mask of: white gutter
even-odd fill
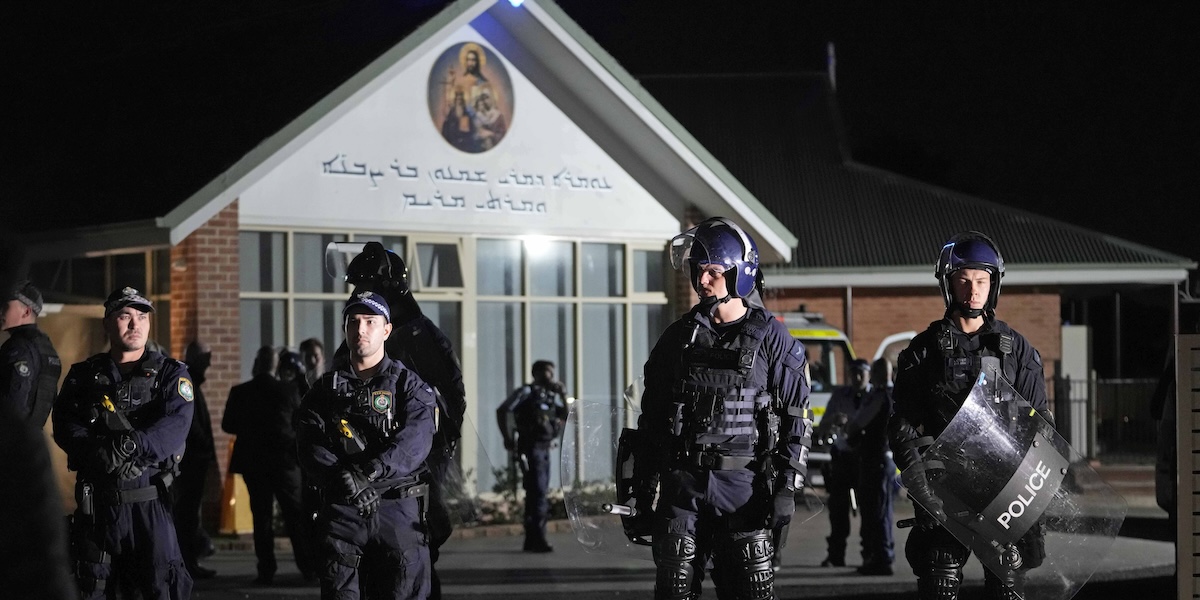
[[[1014,265],[1006,267],[1004,285],[1075,285],[1098,284],[1173,284],[1187,279],[1187,270],[1178,267],[1140,268],[1103,267],[1095,268],[1067,268],[1025,267]],[[863,271],[859,270],[838,272],[833,270],[810,273],[773,273],[769,270],[764,271],[766,285],[771,288],[813,288],[852,287],[875,288],[936,286],[936,280],[931,267],[919,271],[913,270]]]

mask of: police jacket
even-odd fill
[[[898,369],[893,391],[894,411],[888,426],[891,445],[898,467],[905,470],[917,458],[909,452],[909,443],[923,436],[935,438],[946,428],[974,385],[984,358],[998,359],[1005,378],[1032,407],[1052,422],[1048,407],[1043,369],[1039,353],[1025,338],[1002,321],[994,319],[986,320],[981,329],[973,334],[964,333],[952,319],[947,318],[931,323],[926,330],[916,336],[898,357]]]
[[[0,348],[0,402],[14,407],[18,415],[29,423],[39,428],[44,426],[53,405],[61,372],[61,362],[48,336],[39,330],[35,324],[25,324],[8,329],[10,336]]]
[[[843,434],[847,444],[858,456],[863,463],[874,463],[890,451],[887,430],[887,424],[893,409],[892,388],[871,386],[870,390],[866,393],[858,410],[843,427]]]
[[[211,415],[202,389],[203,379],[198,377],[193,381],[195,394],[193,420],[186,439],[186,446],[187,450],[181,463],[181,471],[200,472],[206,470],[209,464],[215,460],[215,442],[212,429]]]
[[[67,454],[69,468],[78,471],[80,479],[100,484],[116,484],[116,474],[105,474],[94,461],[99,449],[119,436],[129,436],[137,445],[131,460],[146,470],[137,479],[118,482],[121,489],[144,487],[156,476],[175,471],[184,451],[186,437],[192,422],[194,390],[186,365],[146,348],[141,358],[127,374],[122,374],[109,353],[98,354],[72,366],[55,403],[53,415],[55,441]],[[118,415],[128,422],[129,430],[124,430]]]
[[[465,391],[460,362],[448,337],[427,317],[417,311],[415,317],[402,324],[396,324],[392,333],[385,342],[385,351],[391,359],[401,361],[435,389],[439,413],[438,430],[435,442],[439,447],[450,441],[459,440],[466,409]],[[348,351],[343,343],[335,353],[335,367],[347,369]]]
[[[565,401],[559,391],[538,383],[532,383],[516,389],[497,410],[497,419],[505,440],[511,440],[515,429],[518,441],[522,446],[553,441],[561,435],[561,428],[568,415],[568,411]]]
[[[820,437],[836,437],[830,450],[831,454],[834,458],[844,455],[849,458],[854,449],[850,444],[848,438],[848,429],[864,403],[871,390],[869,383],[866,389],[861,390],[851,385],[837,386],[832,393],[820,422],[817,427]]]
[[[807,360],[803,344],[791,337],[786,327],[763,308],[752,306],[741,320],[725,324],[714,324],[708,314],[698,306],[668,327],[653,349],[645,365],[645,388],[638,425],[639,448],[635,452],[635,477],[647,485],[647,478],[670,469],[759,469],[763,472],[806,475],[808,449],[811,443],[812,425],[808,410]]]
[[[324,485],[335,482],[341,471],[357,467],[365,471],[378,466],[381,473],[376,481],[384,484],[409,480],[421,470],[430,449],[434,432],[434,394],[428,385],[406,366],[385,356],[376,375],[367,380],[360,379],[353,369],[340,369],[325,374],[304,398],[296,415],[296,425],[298,452],[301,466],[316,484]]]
[[[236,473],[268,473],[297,466],[296,451],[296,437],[292,422],[295,410],[292,399],[282,383],[269,374],[258,374],[249,381],[231,387],[222,419],[221,427],[225,432],[237,436],[230,460],[230,471]]]

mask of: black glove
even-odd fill
[[[340,477],[340,482],[347,501],[359,509],[360,515],[369,517],[377,512],[380,499],[377,491],[372,487],[368,476],[355,469],[349,469],[341,472]]]
[[[947,520],[942,501],[930,489],[926,480],[922,476],[911,482],[908,488],[908,494],[915,504],[915,514],[917,521],[917,526],[926,529],[932,529],[940,525]]]
[[[102,443],[97,453],[98,463],[105,473],[113,473],[126,463],[138,447],[131,436],[117,436],[105,443]]]
[[[795,511],[795,489],[788,486],[781,485],[774,496],[773,510],[769,525],[771,529],[776,529],[789,524]]]
[[[378,510],[380,501],[380,497],[377,491],[372,487],[366,487],[351,499],[355,507],[359,509],[359,515],[366,517],[372,517]]]
[[[650,537],[653,533],[654,511],[653,507],[654,495],[640,495],[628,501],[628,505],[636,510],[637,514],[624,518],[623,523],[626,529],[626,535],[631,539],[637,537]]]
[[[120,466],[116,471],[119,479],[123,481],[129,481],[137,478],[144,472],[143,468],[139,466],[133,461],[127,461]]]

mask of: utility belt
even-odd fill
[[[682,455],[675,462],[675,468],[698,468],[708,470],[728,470],[745,469],[757,459],[751,456],[730,456],[713,451],[699,451]]]
[[[166,490],[165,486],[154,485],[138,488],[120,489],[113,486],[98,486],[90,482],[82,481],[76,483],[75,492],[75,499],[81,513],[88,516],[95,515],[95,506],[114,506],[151,501],[165,496]]]
[[[398,482],[394,480],[370,482],[371,487],[378,491],[379,495],[382,499],[426,498],[429,494],[429,484],[414,477],[407,477]],[[347,499],[339,498],[330,503],[347,505],[352,503]]]

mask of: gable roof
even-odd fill
[[[1189,259],[853,162],[847,153],[833,94],[824,73],[782,74],[642,77],[641,84],[710,152],[800,239],[789,263],[769,270],[772,285],[793,287],[931,285],[936,250],[954,233],[973,229],[985,232],[997,241],[1008,265],[1020,265],[1005,275],[1009,283],[1157,283],[1182,281],[1197,264]]]
[[[703,149],[678,140],[661,123],[661,108],[641,105],[645,92],[623,87],[637,84],[554,4],[530,0],[516,8],[506,0],[460,0],[435,13],[428,9],[435,2],[415,3],[412,11],[392,16],[410,23],[410,29],[388,30],[397,42],[336,86],[309,84],[283,98],[275,89],[249,88],[237,93],[209,91],[218,106],[189,106],[190,110],[155,111],[153,100],[145,105],[150,114],[135,114],[145,136],[131,178],[97,178],[85,198],[62,201],[88,186],[77,180],[73,189],[44,190],[27,178],[9,193],[30,196],[50,211],[26,214],[24,232],[32,257],[43,258],[138,249],[178,243],[299,147],[346,113],[439,42],[443,34],[470,23],[585,132],[675,215],[692,203],[709,213],[734,215],[758,241],[764,256],[784,259],[797,239]],[[372,43],[367,51],[340,39],[316,52],[298,40],[289,41],[310,60],[329,68],[320,81],[339,81],[337,74],[379,47]],[[125,157],[96,154],[97,170],[111,172]],[[338,55],[344,47],[356,47],[355,59],[326,60],[327,54]],[[187,123],[166,133],[161,127],[178,121]],[[279,64],[255,64],[255,69],[269,72]],[[171,57],[183,60],[189,47]],[[273,29],[263,34],[288,34]],[[74,208],[63,214],[64,203]]]

